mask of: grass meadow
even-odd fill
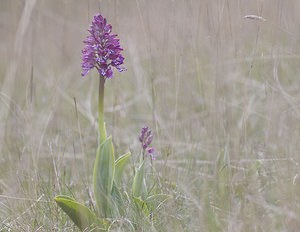
[[[116,73],[112,80],[107,81],[105,97],[105,117],[108,133],[113,135],[116,154],[129,149],[133,154],[126,177],[130,181],[130,172],[140,152],[138,137],[142,125],[149,125],[154,131],[153,145],[158,152],[158,158],[154,163],[162,190],[173,197],[158,209],[151,225],[146,223],[137,231],[226,231],[230,232],[277,231],[299,231],[300,225],[300,67],[300,2],[296,0],[244,0],[130,1],[110,0],[92,1],[0,0],[0,227],[0,231],[77,231],[76,227],[54,202],[53,197],[58,194],[73,196],[80,202],[88,204],[92,197],[92,172],[97,144],[97,98],[98,78],[95,69],[85,78],[81,77],[81,57],[82,41],[87,35],[87,30],[95,13],[102,13],[113,26],[113,32],[117,33],[124,49],[126,72]],[[129,211],[128,216],[116,222],[110,231],[132,231],[129,218],[140,219]],[[246,14],[264,17],[256,19],[245,18]]]

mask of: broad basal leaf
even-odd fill
[[[105,217],[110,217],[113,208],[111,196],[114,177],[115,169],[115,163],[114,150],[111,135],[98,147],[96,159],[94,164],[93,177],[94,192],[95,198],[100,216]]]
[[[138,198],[142,196],[143,189],[144,171],[144,163],[143,161],[139,168],[137,168],[134,178],[132,187],[132,191],[133,197]]]
[[[115,173],[114,180],[117,186],[120,186],[122,178],[124,168],[128,162],[131,155],[131,153],[129,152],[119,157],[115,162]]]
[[[97,219],[96,215],[88,208],[85,206],[77,202],[73,199],[71,197],[59,195],[59,196],[54,197],[56,202],[62,209],[72,220],[80,230],[91,229],[97,227],[95,226],[100,226],[104,228],[108,225],[102,224],[100,225],[101,221]]]

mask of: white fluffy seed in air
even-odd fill
[[[260,16],[254,15],[247,15],[243,17],[247,19],[257,20],[266,21],[266,19]]]

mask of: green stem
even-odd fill
[[[100,75],[99,86],[99,90],[98,107],[98,134],[98,143],[99,147],[100,145],[106,138],[106,132],[104,120],[104,89],[105,79],[104,77]]]

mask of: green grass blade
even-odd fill
[[[110,136],[98,147],[96,159],[94,164],[93,177],[94,192],[96,203],[97,203],[98,211],[101,217],[110,217],[113,210],[113,206],[111,196],[114,177],[115,169],[115,165],[114,150],[111,136]]]
[[[139,198],[133,197],[134,202],[139,211],[144,213],[147,217],[150,215],[150,212],[146,203],[147,202],[144,202],[141,198],[140,196]]]
[[[112,190],[112,200],[114,204],[114,209],[113,213],[114,217],[117,217],[124,216],[125,212],[124,205],[124,200],[122,195],[119,189],[114,182]]]
[[[172,196],[167,194],[154,194],[156,195],[152,195],[148,197],[145,201],[147,204],[149,209],[154,210],[158,210],[163,204],[163,203],[172,198]]]
[[[130,152],[127,153],[119,157],[115,162],[115,173],[114,180],[117,186],[120,186],[122,178],[123,172],[124,169],[126,165],[129,161],[131,154]]]

